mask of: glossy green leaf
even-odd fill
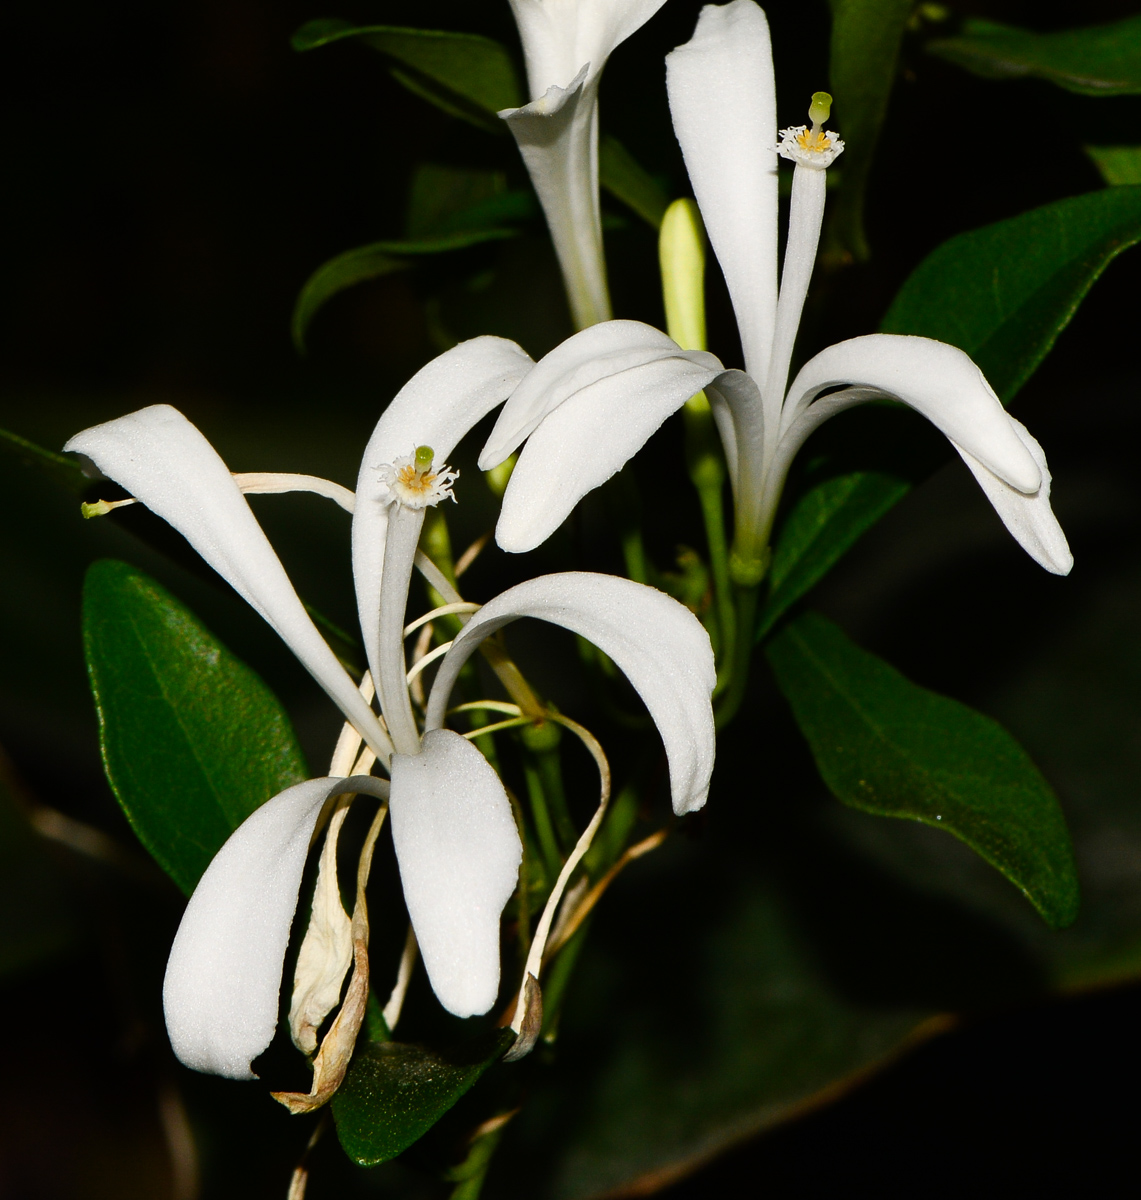
[[[357,39],[389,58],[394,76],[403,85],[450,114],[491,132],[502,134],[506,132],[496,112],[526,103],[509,50],[494,40],[474,34],[378,25],[357,26],[343,20],[331,18],[311,21],[295,32],[292,43],[295,50],[306,51],[345,39]]]
[[[870,256],[864,230],[864,202],[869,172],[895,78],[899,49],[904,29],[913,8],[912,0],[830,0],[833,14],[830,53],[830,87],[834,99],[833,120],[829,123],[845,140],[841,181],[824,251],[831,258],[865,260]],[[804,107],[807,111],[809,97],[805,95]],[[794,124],[805,120],[798,115]]]
[[[513,1030],[499,1030],[448,1053],[438,1053],[419,1046],[396,1042],[366,1043],[357,1047],[345,1081],[331,1104],[338,1134],[346,1153],[361,1166],[373,1166],[388,1161],[417,1141],[472,1087],[489,1067],[499,1060],[516,1038]]]
[[[884,473],[868,471],[846,474],[826,480],[802,496],[786,518],[776,544],[769,576],[771,589],[760,615],[756,637],[763,638],[792,604],[811,589],[858,539],[911,488],[906,480]]]
[[[98,716],[103,761],[112,789],[139,839],[184,892],[189,893],[225,839],[253,811],[272,796],[306,777],[307,771],[289,721],[278,700],[257,675],[216,640],[179,601],[144,573],[120,561],[102,560],[89,567],[83,593],[83,633],[86,658]]]
[[[76,458],[51,451],[7,430],[0,429],[0,455],[3,460],[46,473],[60,485],[76,494],[81,494],[91,481],[84,474]]]
[[[611,135],[603,135],[599,147],[599,168],[600,184],[655,229],[659,228],[670,201],[669,196],[654,177],[639,164],[621,142]]]
[[[1141,94],[1141,15],[1111,23],[1049,33],[1039,33],[981,20],[966,21],[961,36],[928,42],[927,51],[985,78],[1000,79],[1031,77],[1046,80],[1075,93],[1097,96]]]
[[[482,243],[514,237],[518,232],[510,228],[484,228],[431,237],[378,242],[342,253],[320,266],[305,283],[295,304],[291,323],[294,345],[300,353],[305,353],[305,339],[310,323],[316,314],[331,298],[349,287],[408,268],[414,258],[465,249]]]
[[[1119,253],[1141,241],[1141,187],[1122,186],[1059,201],[949,240],[930,254],[905,282],[881,325],[883,332],[926,336],[957,345],[975,359],[1004,402],[1008,402],[1042,362],[1100,274]],[[915,465],[901,447],[897,469],[858,482],[855,476],[825,480],[798,501],[778,537],[770,598],[762,612],[759,635],[768,631],[779,617],[829,570],[867,529],[908,491]]]
[[[882,324],[883,332],[917,334],[955,344],[973,357],[1004,402],[1008,402],[1041,363],[1099,275],[1118,254],[1141,241],[1141,187],[1119,187],[1058,201],[954,238],[933,251],[910,276],[894,300]]]
[[[1086,146],[1085,150],[1106,183],[1111,186],[1124,186],[1141,184],[1141,146]]]
[[[1070,837],[1056,797],[1022,748],[998,723],[966,706],[915,685],[882,660],[856,646],[836,626],[818,614],[807,613],[785,627],[767,646],[767,656],[826,783],[843,803],[865,812],[914,820],[952,833],[982,856],[1020,889],[1054,929],[1071,925],[1078,912],[1078,887]]]

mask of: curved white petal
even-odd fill
[[[629,368],[681,353],[677,343],[659,330],[642,322],[627,320],[612,320],[594,325],[571,336],[541,358],[504,405],[479,458],[480,470],[489,470],[501,463],[531,435],[543,419],[567,399],[586,386]]]
[[[737,318],[747,371],[758,381],[767,379],[777,301],[777,125],[773,68],[768,25],[763,11],[751,0],[736,0],[728,5],[703,7],[693,38],[667,56],[667,86],[673,123],[700,210],[727,284]]]
[[[560,85],[553,84],[535,100],[522,108],[502,110],[498,115],[505,120],[516,141],[545,214],[564,280],[575,326],[581,329],[610,318],[611,312],[604,257],[598,175],[598,79],[589,75],[587,63],[569,80]]]
[[[360,623],[373,676],[379,678],[376,656],[379,631],[380,592],[388,516],[389,490],[381,476],[380,467],[412,452],[419,445],[430,445],[436,453],[436,463],[444,463],[462,437],[511,393],[534,364],[517,343],[485,335],[462,343],[426,364],[396,395],[380,418],[365,449],[358,478],[352,530],[353,571]]]
[[[964,352],[948,344],[921,337],[875,334],[840,342],[824,350],[804,365],[790,388],[782,420],[782,432],[789,430],[822,390],[842,385],[871,390],[906,403],[934,423],[946,436],[1009,485],[1028,495],[1037,492],[1041,479],[1038,465],[979,368]]]
[[[238,1079],[254,1079],[250,1063],[270,1045],[277,1024],[283,964],[310,841],[323,806],[333,796],[357,792],[386,797],[388,782],[364,776],[347,779],[313,779],[291,787],[259,807],[227,840],[201,878],[187,906],[170,952],[163,989],[164,1010],[171,1043],[178,1058],[190,1068]]]
[[[387,757],[390,747],[376,717],[313,624],[269,542],[223,460],[197,428],[172,406],[155,405],[84,431],[72,438],[63,449],[88,456],[104,475],[123,486],[141,502],[179,531],[202,557],[266,619],[379,755]]]
[[[531,435],[517,461],[505,493],[496,532],[497,545],[510,552],[523,552],[537,547],[561,525],[581,498],[616,473],[674,411],[723,371],[720,362],[709,353],[681,351],[675,346],[671,352],[658,351],[654,358],[583,386],[551,412]]]
[[[694,615],[677,601],[657,590],[626,579],[603,574],[572,572],[542,576],[506,590],[482,607],[465,626],[442,661],[429,700],[426,723],[429,730],[442,726],[449,695],[461,668],[483,639],[519,617],[534,617],[557,624],[588,639],[605,652],[625,674],[644,701],[659,730],[668,756],[674,811],[681,814],[701,808],[707,797],[716,749],[711,697],[716,675],[709,636]]]
[[[601,72],[610,53],[656,13],[666,0],[510,0],[522,42],[531,97],[536,100],[553,85],[565,87],[584,64],[590,64],[592,77]]]
[[[393,756],[390,810],[393,837],[407,907],[431,985],[442,1005],[456,1016],[466,1017],[485,1013],[494,1004],[499,988],[499,925],[502,910],[515,889],[522,851],[510,804],[498,775],[474,746],[453,731],[438,729],[424,735],[421,754]]]
[[[969,467],[1008,530],[1032,558],[1048,571],[1060,575],[1068,575],[1073,565],[1073,558],[1064,534],[1050,506],[1051,477],[1042,448],[1019,421],[1011,418],[1012,427],[1035,460],[1041,475],[1041,484],[1036,493],[1027,495],[1007,484],[956,443],[956,449]]]

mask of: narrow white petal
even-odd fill
[[[335,795],[357,792],[385,796],[389,787],[386,781],[362,777],[312,780],[293,786],[262,805],[232,834],[202,876],[186,908],[169,956],[163,992],[166,1021],[173,1049],[181,1061],[193,1069],[239,1079],[255,1078],[250,1063],[269,1046],[276,1028],[284,959],[310,841],[324,803]]]
[[[716,671],[708,635],[695,616],[680,603],[655,589],[616,576],[573,572],[543,576],[509,589],[484,605],[465,627],[442,662],[429,699],[426,723],[429,729],[441,727],[450,693],[461,668],[483,639],[517,618],[534,617],[565,627],[594,643],[616,663],[642,698],[660,732],[668,757],[674,809],[679,815],[702,807],[707,797],[715,753],[715,738],[711,700]]]
[[[376,658],[389,491],[379,468],[425,444],[434,449],[437,463],[444,463],[462,437],[511,393],[534,364],[519,346],[503,338],[484,336],[461,343],[428,363],[395,396],[378,422],[363,455],[358,479],[352,531],[353,569],[360,621],[370,665],[377,678]]]
[[[781,432],[788,431],[823,390],[839,386],[867,389],[909,405],[935,424],[945,435],[1009,485],[1028,495],[1037,492],[1041,478],[1037,463],[977,365],[960,349],[931,339],[909,336],[873,334],[832,345],[805,364],[792,384],[784,409]]]
[[[443,1006],[456,1016],[465,1017],[486,1013],[494,1003],[500,986],[499,927],[501,912],[516,887],[522,850],[510,803],[497,774],[474,746],[454,732],[438,729],[425,735],[419,755],[394,755],[392,766],[391,816],[393,837],[408,911],[432,987]]]
[[[270,544],[224,462],[199,430],[175,409],[167,405],[155,405],[79,433],[64,448],[88,456],[105,476],[115,481],[181,533],[197,552],[265,618],[378,753],[387,756],[388,742],[372,712],[310,619]]]
[[[756,507],[754,502],[764,477],[766,442],[764,409],[756,382],[746,372],[731,370],[721,374],[705,388],[727,457],[739,523],[746,511]]]
[[[525,107],[500,111],[516,141],[544,211],[567,290],[574,323],[579,329],[610,319],[611,312],[604,257],[598,175],[598,78],[591,76],[585,63],[574,78],[560,85],[554,85]]]
[[[676,343],[660,330],[638,321],[614,320],[597,324],[570,337],[541,358],[504,405],[479,459],[480,469],[489,470],[501,463],[518,448],[548,414],[581,389],[613,374],[680,352]]]
[[[739,328],[747,370],[757,381],[767,379],[777,300],[777,125],[773,68],[768,25],[763,11],[751,0],[736,0],[728,5],[703,7],[693,38],[667,56],[667,86],[674,129],[681,146],[693,189],[731,296]]]
[[[1073,558],[1065,536],[1052,510],[1050,503],[1051,477],[1042,448],[1021,423],[1011,417],[1011,425],[1036,462],[1041,475],[1041,483],[1036,493],[1027,495],[1006,483],[956,443],[957,450],[972,472],[1008,530],[1032,558],[1048,571],[1058,575],[1068,575],[1073,565]]]
[[[565,87],[583,65],[589,63],[593,75],[599,74],[613,49],[649,20],[666,0],[510,0],[522,42],[531,97],[536,100],[553,85]]]
[[[660,350],[639,365],[631,366],[580,388],[553,410],[532,433],[518,459],[505,494],[495,536],[500,547],[511,552],[523,552],[538,546],[560,526],[581,498],[620,470],[667,418],[723,370],[713,355],[698,351],[683,352],[671,343],[672,351]]]

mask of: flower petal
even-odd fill
[[[499,465],[530,436],[547,415],[582,388],[626,369],[680,353],[680,349],[673,340],[656,328],[638,321],[613,320],[600,323],[576,333],[543,356],[506,402],[480,455],[479,466],[485,471]]]
[[[155,405],[84,431],[72,438],[63,449],[88,456],[104,475],[126,488],[132,495],[180,532],[201,556],[263,616],[377,752],[387,758],[390,747],[376,717],[313,624],[277,556],[222,459],[198,429],[177,410],[167,405]]]
[[[1028,495],[1038,491],[1041,476],[1037,463],[977,365],[960,349],[931,339],[911,336],[873,334],[838,343],[824,350],[804,365],[791,386],[782,419],[782,434],[793,426],[823,390],[842,385],[871,390],[906,403],[934,423],[949,439],[1009,485]]]
[[[453,731],[437,729],[424,735],[421,754],[393,756],[390,810],[393,836],[408,911],[432,987],[444,1008],[458,1017],[484,1014],[494,1004],[499,988],[499,925],[501,912],[516,887],[522,851],[509,800],[498,776],[479,751]]]
[[[611,309],[605,269],[598,176],[598,77],[588,78],[588,65],[583,65],[575,77],[561,86],[553,84],[544,93],[524,107],[500,111],[515,139],[543,208],[564,279],[574,322],[579,329],[610,319]]]
[[[510,0],[521,38],[532,100],[541,97],[553,84],[564,88],[584,64],[590,64],[592,75],[600,74],[612,50],[649,20],[666,0]]]
[[[1041,485],[1035,494],[1027,495],[1007,484],[956,443],[956,449],[969,467],[1008,530],[1032,558],[1048,571],[1060,575],[1068,575],[1073,565],[1073,558],[1064,534],[1050,506],[1051,477],[1042,448],[1019,421],[1011,418],[1011,425],[1036,462],[1041,475]]]
[[[380,592],[388,518],[389,491],[379,468],[428,444],[435,451],[437,463],[443,463],[463,436],[515,389],[534,363],[518,345],[501,337],[483,336],[461,343],[428,363],[395,396],[378,422],[363,455],[357,486],[352,538],[353,569],[360,622],[373,676],[379,678],[376,651],[379,632]]]
[[[442,725],[449,695],[461,668],[483,639],[519,617],[534,617],[557,624],[590,640],[617,664],[644,701],[661,734],[668,757],[674,809],[679,815],[702,807],[707,797],[716,748],[711,699],[716,674],[709,636],[694,615],[676,600],[650,587],[611,575],[574,572],[543,576],[508,589],[482,607],[465,626],[442,661],[430,695],[426,720],[427,729],[437,729]]]
[[[705,5],[692,39],[667,56],[667,86],[673,123],[700,210],[727,284],[738,323],[747,371],[758,381],[767,379],[777,300],[777,118],[771,48],[766,15],[752,0],[738,0],[723,6]]]
[[[513,470],[504,498],[496,532],[497,545],[510,552],[523,552],[538,546],[560,526],[581,498],[619,471],[668,417],[723,370],[716,357],[700,351],[683,352],[671,343],[672,350],[657,350],[638,365],[628,367],[580,388],[550,413],[529,438]]]
[[[255,1078],[250,1062],[268,1047],[276,1030],[284,959],[310,842],[323,805],[333,796],[355,792],[387,797],[388,781],[360,776],[347,779],[315,779],[293,786],[262,805],[229,837],[201,878],[187,906],[170,952],[163,990],[164,1010],[172,1046],[179,1059],[193,1069],[239,1079]]]

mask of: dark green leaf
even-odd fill
[[[294,50],[305,51],[347,38],[357,38],[393,62],[392,73],[399,82],[443,110],[493,133],[504,133],[503,124],[495,114],[501,109],[517,107],[525,102],[511,56],[504,46],[481,35],[380,25],[356,26],[339,19],[322,19],[307,23],[293,37]]]
[[[1085,151],[1094,163],[1105,182],[1111,186],[1136,185],[1141,183],[1141,146],[1086,146]]]
[[[759,618],[757,638],[763,638],[788,608],[814,586],[844,553],[910,489],[907,480],[878,472],[858,472],[832,478],[809,490],[792,509],[782,527],[775,548],[770,574],[770,593]]]
[[[609,191],[655,229],[659,228],[671,199],[654,177],[641,166],[618,139],[610,135],[604,135],[600,141],[599,152],[600,185]]]
[[[306,777],[307,771],[288,719],[274,695],[253,671],[233,656],[174,597],[148,576],[124,563],[106,559],[93,564],[86,576],[83,600],[84,648],[98,715],[104,765],[114,793],[141,842],[182,889],[188,894],[225,839],[250,813],[275,794]]]
[[[329,299],[349,287],[405,269],[410,266],[409,258],[449,252],[496,240],[500,240],[516,236],[516,230],[508,228],[484,228],[435,237],[379,242],[344,252],[325,263],[312,274],[303,287],[296,302],[292,318],[292,334],[295,347],[304,354],[306,333],[313,318]]]
[[[515,1033],[503,1029],[445,1055],[414,1045],[395,1042],[366,1043],[357,1047],[345,1080],[332,1104],[338,1135],[347,1154],[361,1166],[373,1166],[392,1159],[419,1139],[470,1089],[490,1066],[497,1062],[514,1041]]]
[[[92,482],[84,474],[76,458],[57,453],[40,446],[16,434],[0,428],[0,453],[8,460],[46,473],[62,486],[78,495]]]
[[[1054,929],[1070,925],[1078,913],[1078,885],[1069,834],[1056,797],[1024,751],[999,724],[968,707],[915,685],[883,661],[853,644],[837,627],[818,614],[807,613],[788,625],[767,645],[767,656],[826,783],[843,803],[871,814],[912,819],[956,835],[1017,886]]]
[[[1008,402],[1043,360],[1099,275],[1119,253],[1141,241],[1141,187],[1118,187],[1066,199],[956,237],[936,249],[914,271],[896,297],[881,326],[884,332],[922,335],[955,344],[973,357],[1004,402]]]
[[[1001,79],[1035,77],[1084,95],[1105,96],[1141,93],[1141,17],[1134,16],[1112,23],[1043,34],[985,21],[967,21],[960,36],[928,42],[927,51],[985,78]]]
[[[832,124],[845,140],[842,179],[830,226],[824,255],[834,258],[864,260],[870,256],[863,227],[864,199],[872,160],[894,82],[902,33],[913,8],[912,0],[830,0],[833,14],[830,54],[830,84],[835,104]],[[810,97],[803,97],[806,112]]]

